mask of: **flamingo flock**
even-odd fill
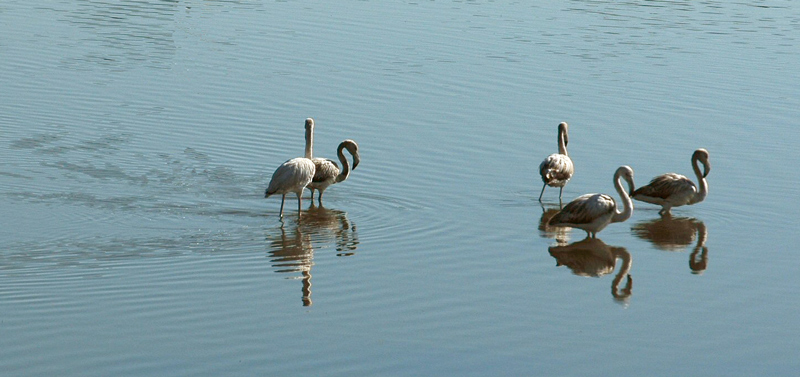
[[[573,177],[575,172],[574,163],[567,150],[569,142],[569,125],[562,121],[557,128],[557,142],[558,152],[548,155],[537,167],[543,184],[538,200],[541,204],[547,186],[559,188],[559,209],[546,210],[542,203],[543,214],[540,229],[554,228],[562,237],[556,246],[551,246],[548,250],[557,261],[557,265],[567,265],[577,276],[599,276],[613,272],[616,267],[616,260],[621,258],[622,264],[611,285],[612,296],[620,303],[626,306],[632,291],[631,256],[624,248],[608,246],[596,236],[610,224],[624,222],[632,217],[634,200],[660,206],[661,224],[678,224],[671,219],[671,208],[700,203],[708,196],[707,177],[710,171],[709,152],[702,148],[695,150],[691,158],[691,165],[698,183],[678,173],[666,173],[655,177],[646,185],[636,188],[634,182],[634,169],[627,165],[620,166],[613,172],[612,183],[619,197],[601,193],[590,193],[581,195],[563,206],[562,199],[563,190]],[[313,157],[314,129],[315,123],[311,117],[305,120],[305,156],[291,159],[280,165],[273,174],[265,194],[266,198],[276,194],[281,194],[280,216],[282,220],[285,200],[287,193],[295,193],[298,201],[298,219],[302,214],[302,198],[305,188],[310,188],[311,207],[314,208],[314,192],[319,191],[317,202],[322,210],[323,194],[330,186],[347,180],[350,174],[360,163],[359,146],[353,139],[346,139],[337,146],[336,155],[341,166],[333,159]],[[703,246],[706,236],[705,228],[689,261],[693,273],[703,273],[707,263],[707,249]],[[568,245],[565,236],[571,227],[586,231],[586,239]],[[304,271],[303,299],[304,305],[311,305],[310,294],[310,272]],[[352,156],[352,166],[345,155],[345,150]],[[620,286],[626,276],[626,284]]]
[[[578,228],[586,231],[587,237],[596,238],[596,234],[612,223],[623,222],[631,217],[633,210],[632,199],[662,206],[659,215],[670,216],[672,207],[695,204],[704,200],[708,193],[708,184],[706,178],[710,171],[709,152],[701,147],[693,153],[691,160],[693,169],[698,181],[698,186],[685,176],[675,173],[666,173],[653,178],[649,184],[636,189],[633,180],[634,172],[630,166],[620,166],[614,174],[613,183],[622,200],[622,209],[619,208],[614,198],[606,194],[584,194],[570,202],[548,220],[548,226]],[[540,202],[546,186],[563,188],[574,174],[574,165],[567,153],[568,135],[568,124],[563,122],[558,125],[558,153],[550,155],[541,162],[539,169],[544,184],[539,197]],[[627,192],[622,186],[621,179],[626,181],[628,188]],[[701,172],[698,162],[703,164],[703,171]],[[561,191],[559,191],[559,202],[561,202]]]
[[[615,170],[612,182],[622,201],[618,204],[614,197],[606,194],[592,193],[579,196],[560,209],[548,222],[548,226],[578,228],[587,232],[587,238],[596,238],[596,234],[612,223],[623,222],[630,218],[633,212],[633,200],[662,206],[660,216],[670,216],[672,207],[701,203],[708,194],[708,183],[706,179],[710,171],[709,152],[701,147],[692,154],[691,164],[697,179],[697,185],[685,176],[675,173],[666,173],[653,178],[648,184],[637,189],[634,184],[634,170],[629,166],[621,166]],[[302,196],[306,187],[310,189],[312,206],[314,202],[314,192],[318,191],[318,203],[321,208],[323,192],[331,185],[345,181],[360,162],[358,145],[354,140],[346,139],[339,144],[336,153],[342,168],[333,159],[313,157],[314,120],[308,117],[305,122],[305,156],[287,160],[276,169],[265,193],[266,197],[281,194],[280,216],[283,217],[285,197],[289,193],[295,193],[298,201],[298,217],[302,212]],[[573,162],[567,151],[569,141],[568,124],[562,121],[558,126],[557,142],[559,151],[548,156],[539,164],[539,171],[543,184],[539,197],[540,203],[547,186],[559,188],[559,204],[562,199],[563,189],[572,178],[575,171]],[[353,158],[352,168],[343,151],[347,151]],[[623,185],[623,180],[627,185],[627,190]],[[702,172],[699,165],[703,165]]]

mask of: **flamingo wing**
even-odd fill
[[[611,196],[603,194],[586,194],[577,198],[569,203],[550,220],[550,224],[554,225],[563,224],[589,224],[601,217],[613,213],[616,207],[615,201]]]
[[[667,173],[653,178],[648,184],[633,191],[632,197],[643,196],[664,199],[677,195],[682,195],[688,193],[693,193],[697,191],[695,184],[688,177],[675,173]]]
[[[315,171],[312,182],[321,182],[333,179],[340,173],[340,169],[337,163],[331,159],[319,158],[313,159],[315,167]]]
[[[314,175],[315,169],[314,163],[310,159],[304,158],[294,158],[285,162],[276,169],[266,191],[267,196],[278,193],[284,193],[297,191],[303,188],[311,182]]]

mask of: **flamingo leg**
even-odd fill
[[[547,183],[543,184],[543,187],[540,193],[539,200],[541,203],[541,199],[543,195],[543,193],[545,189],[547,184],[545,184]]]
[[[286,195],[284,194],[282,194],[282,197],[280,211],[280,215],[281,219],[283,217],[283,213],[285,198]]]
[[[559,199],[561,202],[563,190],[563,186],[560,187],[559,195]]]
[[[301,201],[302,203],[301,197],[303,192],[302,188],[297,194],[298,204],[298,218],[299,216],[300,218],[302,209],[301,208]]]
[[[320,189],[318,197],[319,206],[322,207],[322,196],[324,191]]]

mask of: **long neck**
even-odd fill
[[[306,125],[305,140],[306,141],[305,148],[305,158],[309,159],[313,159],[313,134],[314,130],[312,125]]]
[[[337,149],[337,155],[342,165],[342,169],[340,173],[336,178],[336,182],[341,182],[347,179],[349,175],[350,171],[350,167],[348,161],[344,155],[343,150],[345,145],[341,143]]]
[[[567,151],[566,142],[565,137],[566,139],[565,131],[561,130],[559,131],[558,140],[559,154],[568,155]]]
[[[692,160],[693,169],[698,181],[699,190],[694,196],[691,201],[692,204],[697,203],[703,201],[708,194],[708,184],[706,179],[704,178],[699,166],[699,158],[695,157]]]
[[[622,203],[624,207],[622,211],[615,210],[615,213],[612,217],[611,222],[623,222],[630,218],[632,214],[633,210],[633,204],[629,195],[627,191],[623,188],[621,180],[621,173],[619,172],[614,176],[615,187],[622,199]]]

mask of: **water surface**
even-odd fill
[[[577,1],[541,5],[518,2],[228,2],[145,1],[5,2],[0,8],[0,212],[0,368],[10,375],[498,375],[584,375],[588,373],[666,375],[791,375],[798,369],[797,256],[793,214],[800,209],[795,201],[800,85],[796,71],[800,13],[791,2],[625,2]],[[562,120],[570,123],[570,151],[577,173],[564,190],[565,201],[587,192],[615,193],[610,178],[619,165],[633,166],[637,185],[669,170],[691,177],[690,154],[701,146],[711,151],[710,196],[698,205],[674,209],[672,219],[661,219],[655,206],[636,202],[633,218],[602,231],[598,241],[585,241],[583,231],[549,228],[545,223],[558,207],[557,189],[548,189],[540,205],[538,163],[556,150],[556,126]],[[290,195],[284,220],[278,216],[279,200],[262,198],[271,174],[281,162],[303,154],[303,120],[316,118],[315,155],[333,158],[339,141],[350,138],[359,142],[362,162],[347,181],[327,189],[322,208],[305,200],[300,221]]]

